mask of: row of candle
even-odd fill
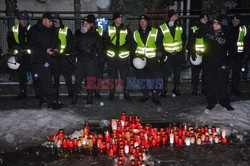
[[[168,143],[171,145],[183,146],[184,145],[189,146],[192,144],[196,144],[198,145],[212,143],[222,143],[224,144],[228,142],[225,129],[220,130],[220,128],[212,127],[205,126],[201,128],[195,129],[191,126],[183,125],[179,127],[175,126],[164,128],[153,128],[151,124],[146,124],[143,126],[140,122],[139,116],[131,116],[127,117],[125,113],[122,113],[120,119],[111,118],[110,123],[111,130],[104,131],[104,134],[91,134],[89,125],[86,122],[81,134],[78,138],[69,139],[61,128],[58,133],[50,137],[48,137],[48,141],[50,141],[52,146],[55,145],[59,148],[83,148],[91,150],[96,146],[100,152],[105,152],[112,157],[116,155],[118,160],[117,161],[117,165],[123,165],[125,161],[125,158],[129,156],[130,164],[133,165],[133,163],[138,163],[144,164],[147,157],[147,152],[150,147],[165,145]]]

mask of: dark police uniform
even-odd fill
[[[20,24],[16,24],[18,25],[13,26],[11,30],[8,34],[7,39],[9,49],[12,51],[17,58],[17,60],[20,64],[20,65],[17,71],[19,78],[19,86],[20,92],[18,96],[17,95],[17,99],[20,99],[26,97],[27,79],[27,74],[30,70],[31,69],[30,60],[30,54],[31,52],[28,45],[27,38],[28,32],[31,26],[29,24],[25,27],[24,27]],[[29,20],[29,16],[28,16],[27,12],[20,12],[18,16],[18,19],[21,20]]]
[[[58,103],[58,97],[54,90],[52,82],[52,73],[50,61],[50,56],[53,56],[48,54],[47,53],[47,49],[51,48],[52,50],[54,49],[58,49],[58,46],[60,42],[58,38],[57,34],[53,28],[49,28],[44,26],[42,22],[43,18],[44,19],[47,19],[52,21],[53,17],[52,18],[51,13],[45,13],[42,20],[39,20],[36,25],[35,25],[31,27],[28,39],[29,43],[31,47],[32,54],[31,57],[32,67],[34,78],[37,83],[39,96],[40,100],[40,105],[44,103],[49,103],[47,104],[52,105],[53,109],[59,109],[63,106],[62,105],[59,101]]]

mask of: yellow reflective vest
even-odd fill
[[[111,25],[109,26],[108,27],[108,34],[110,38],[112,44],[115,45],[116,45],[117,36],[116,35],[116,27]],[[126,37],[128,33],[128,30],[126,29],[121,29],[120,32],[119,46],[123,46],[124,45],[126,41]],[[118,55],[121,58],[126,58],[128,57],[130,53],[129,50],[119,50]],[[110,57],[114,57],[115,55],[115,50],[109,49],[107,49],[107,55]]]
[[[60,49],[60,53],[63,53],[65,48],[66,48],[67,44],[67,33],[68,27],[64,26],[64,28],[60,28],[59,30],[58,37],[59,38],[61,42]]]
[[[147,39],[146,44],[144,44],[140,36],[140,34],[138,30],[134,32],[134,33],[133,37],[137,44],[137,47],[135,53],[138,56],[146,56],[148,58],[152,58],[156,57],[156,39],[158,31],[157,29],[152,27],[151,30],[148,35]]]
[[[12,29],[13,35],[16,42],[16,43],[20,44],[19,39],[19,24],[18,24],[12,27]],[[31,54],[31,50],[29,49],[26,50],[28,54]],[[18,54],[18,50],[14,50],[14,53],[15,55]],[[29,30],[31,26],[29,25],[28,24],[27,31]],[[27,41],[27,37],[26,36],[25,41]]]
[[[163,40],[163,44],[165,51],[170,53],[179,52],[181,51],[183,46],[182,45],[182,33],[183,31],[181,26],[176,26],[175,31],[175,35],[174,37],[172,36],[168,27],[165,22],[164,24],[160,25],[160,27],[164,36]]]
[[[242,53],[244,50],[244,37],[246,36],[247,32],[247,30],[245,26],[243,25],[244,26],[240,26],[239,29],[239,33],[237,43],[237,49],[238,53]]]
[[[196,53],[200,54],[198,53],[204,53],[205,49],[204,41],[203,38],[195,38],[195,49]],[[195,31],[199,29],[197,26],[194,26],[190,28],[193,30],[193,33],[197,32]]]

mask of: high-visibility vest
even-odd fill
[[[99,27],[95,30],[101,35],[99,36],[103,36],[103,28],[100,26],[98,26]]]
[[[195,49],[196,53],[204,53],[205,49],[204,41],[203,38],[195,38]],[[193,33],[197,32],[195,31],[199,29],[197,26],[194,26],[190,28],[193,30]]]
[[[112,44],[116,45],[117,36],[115,35],[116,33],[116,28],[113,26],[108,26],[108,33]],[[120,46],[124,45],[126,41],[126,37],[128,33],[128,30],[126,29],[121,29],[120,32],[119,46]],[[125,58],[129,56],[130,53],[129,50],[119,50],[118,56],[121,58]],[[110,49],[107,50],[107,55],[110,57],[114,57],[115,55],[115,51]]]
[[[138,30],[134,32],[134,40],[135,40],[137,44],[137,48],[136,49],[135,54],[141,56],[146,56],[148,58],[152,58],[156,57],[156,39],[158,31],[156,28],[152,28],[148,35],[147,39],[146,44],[144,44],[140,36],[140,34]]]
[[[167,25],[165,24],[167,23],[165,23],[160,26],[160,27],[164,36],[163,41],[163,45],[165,50],[170,53],[176,52],[180,52],[181,51],[183,46],[182,45],[182,33],[183,31],[181,26],[176,26],[175,30],[175,34],[174,38],[173,38]]]
[[[19,36],[19,24],[18,24],[12,27],[12,29],[13,35],[16,43],[20,44],[18,34]],[[31,50],[29,49],[26,50],[28,54],[31,54]],[[15,55],[18,54],[18,50],[14,50],[14,53]],[[29,25],[28,24],[27,31],[29,30],[31,26]],[[27,41],[27,35],[25,38],[25,41]]]
[[[244,26],[240,26],[239,29],[239,33],[237,43],[237,49],[238,53],[242,53],[244,50],[244,37],[246,36],[247,32],[247,30],[245,26],[243,25]]]
[[[61,42],[60,49],[60,53],[63,53],[65,48],[66,48],[67,44],[67,33],[68,27],[64,26],[64,28],[60,28],[59,30],[58,37],[59,38]]]

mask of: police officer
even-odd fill
[[[192,89],[192,95],[197,96],[198,94],[198,90],[199,78],[202,68],[202,63],[201,65],[202,59],[202,55],[204,54],[205,50],[205,48],[203,38],[196,38],[195,35],[195,31],[197,31],[200,27],[201,26],[209,26],[208,19],[208,14],[204,13],[203,13],[199,15],[199,20],[198,24],[192,27],[191,28],[189,35],[188,46],[188,50],[190,58],[189,57],[191,64],[191,73],[192,71],[191,79],[193,91]],[[202,76],[202,92],[200,93],[205,94],[206,92],[205,85],[203,75]]]
[[[144,79],[157,81],[161,80],[161,78],[158,61],[156,39],[158,31],[156,28],[150,26],[148,20],[149,22],[149,19],[147,15],[141,15],[139,19],[139,29],[134,32],[133,36],[134,38],[133,49],[135,53],[135,57],[140,58],[146,60],[146,65],[144,68],[140,69],[136,69],[137,77],[140,79]],[[152,102],[153,101],[156,105],[160,105],[161,103],[158,98],[158,94],[160,89],[157,89],[156,82],[154,82],[151,86],[151,88],[145,86],[145,89],[143,89],[143,97],[140,102],[145,102],[149,100],[149,94],[148,94],[150,89],[152,90],[153,98]]]
[[[227,20],[224,15],[220,14],[213,21],[212,27],[206,28],[208,27],[201,27],[197,30],[195,34],[197,38],[203,37],[205,45],[205,51],[203,58],[203,65],[204,77],[207,90],[207,100],[208,106],[205,108],[209,110],[213,109],[217,102],[217,98],[218,96],[219,103],[229,111],[233,111],[234,109],[230,104],[228,92],[227,88],[228,66],[228,58],[227,54],[229,41],[228,32],[226,29]]]
[[[37,82],[38,89],[40,101],[40,106],[44,106],[48,105],[53,107],[53,109],[58,109],[62,108],[63,105],[58,101],[58,97],[54,90],[52,82],[52,73],[50,61],[50,57],[55,56],[55,49],[59,49],[59,46],[60,42],[57,35],[52,27],[53,23],[52,24],[53,18],[51,13],[44,13],[42,19],[38,21],[35,25],[31,27],[30,32],[28,36],[28,40],[31,47],[32,54],[31,55],[32,68],[35,81]]]
[[[97,63],[96,72],[96,79],[99,80],[103,80],[103,72],[105,60],[104,57],[97,56],[99,57],[97,58],[96,59],[96,65]],[[94,21],[95,19],[95,23],[93,24],[92,25],[94,30],[95,28],[97,32],[98,32],[101,37],[102,46],[104,44],[103,41],[103,36],[104,30],[103,32],[103,27],[96,24],[96,18],[95,16],[91,14],[91,15],[88,16],[93,19]],[[103,97],[100,94],[100,88],[97,88],[95,91],[95,96],[97,99],[101,99]],[[105,53],[101,54],[104,55],[104,54]]]
[[[185,38],[182,27],[179,21],[178,22],[179,16],[178,11],[170,10],[168,14],[169,20],[161,25],[160,26],[158,30],[157,45],[159,45],[161,51],[163,55],[161,59],[161,63],[163,64],[162,69],[163,87],[161,95],[163,97],[166,95],[167,91],[167,82],[173,71],[173,81],[174,87],[172,96],[174,97],[177,96],[181,95],[179,89],[181,70],[181,65],[183,58],[183,52],[184,38]]]
[[[14,25],[11,30],[8,34],[7,38],[8,46],[12,53],[16,56],[17,60],[20,64],[20,65],[17,71],[19,78],[19,86],[20,92],[16,99],[21,99],[27,97],[26,95],[27,81],[27,74],[29,70],[30,72],[30,57],[31,51],[28,46],[27,39],[27,35],[30,28],[29,22],[29,16],[27,12],[23,11],[24,12],[19,12],[18,16],[19,24]]]
[[[95,92],[96,88],[94,88],[94,85],[96,81],[96,69],[97,65],[96,62],[96,58],[98,58],[98,56],[102,56],[103,50],[102,40],[100,36],[94,27],[95,21],[92,16],[88,15],[88,16],[84,18],[83,23],[81,29],[77,30],[74,35],[74,42],[73,55],[76,56],[77,60],[75,72],[75,82],[73,90],[74,90],[72,102],[71,104],[76,104],[77,102],[77,96],[81,89],[82,85],[83,78],[85,77],[86,83],[85,81],[87,92],[87,105],[92,105],[93,101],[92,102],[93,95]]]
[[[129,59],[132,42],[132,34],[129,28],[125,27],[125,26],[122,21],[122,16],[120,13],[116,12],[114,13],[113,14],[113,24],[108,26],[108,27],[107,31],[105,31],[104,37],[107,54],[107,58],[108,64],[107,63],[108,70],[108,74],[110,79],[117,79],[118,77],[118,71],[120,74],[120,78],[124,81],[123,85],[124,95],[125,100],[130,101],[131,101],[131,97],[129,96],[129,92],[127,88],[126,90],[127,82],[126,77],[129,76],[129,65],[130,59]],[[110,93],[108,97],[108,100],[113,100],[114,98],[115,87],[110,89]]]
[[[246,26],[242,25],[241,21],[242,19],[241,15],[240,14],[236,14],[233,16],[232,23],[229,29],[230,43],[229,52],[230,62],[230,66],[232,70],[232,82],[231,80],[232,86],[231,93],[238,95],[242,94],[241,93],[239,86],[241,71],[244,59],[246,59],[246,47],[247,49],[246,42],[247,44],[246,40],[247,30]]]
[[[54,87],[56,91],[57,94],[59,94],[59,88],[60,78],[60,74],[62,74],[64,76],[68,91],[69,97],[72,97],[73,95],[72,89],[73,87],[72,82],[73,66],[73,62],[71,61],[70,52],[71,50],[73,37],[72,32],[67,26],[63,25],[60,15],[58,13],[54,13],[53,18],[53,23],[58,34],[58,38],[60,39],[60,48],[58,53],[56,57],[56,64],[54,74]]]

